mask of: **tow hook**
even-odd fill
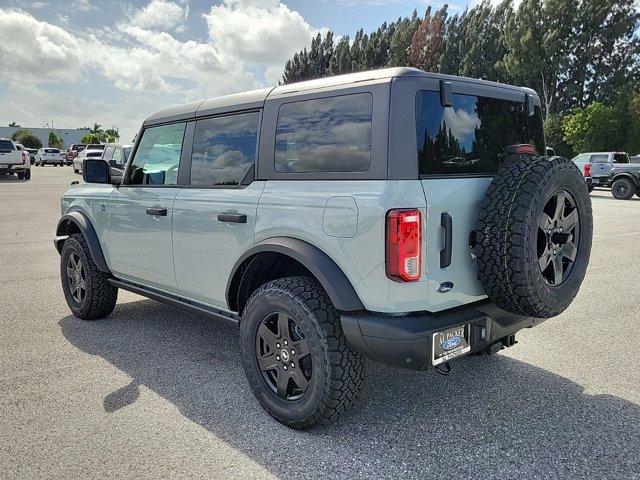
[[[448,376],[452,372],[452,368],[450,362],[446,362],[435,366],[435,370],[439,373],[444,376]]]
[[[515,338],[515,334],[511,334],[501,339],[502,344],[506,347],[511,347],[518,343]]]

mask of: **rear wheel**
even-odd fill
[[[17,177],[19,180],[23,180],[25,177],[25,173],[23,172],[19,172],[17,173]]]
[[[61,278],[63,290],[68,306],[76,317],[86,320],[90,320],[102,318],[110,314],[113,310],[117,301],[118,289],[109,283],[107,274],[99,270],[93,260],[87,242],[82,234],[75,234],[65,241],[61,254]]]
[[[626,178],[620,178],[613,182],[611,189],[613,196],[617,199],[623,200],[627,200],[631,199],[634,194],[636,189],[635,186],[631,180]]]
[[[362,355],[351,348],[342,331],[338,314],[324,290],[315,279],[308,277],[290,277],[272,281],[259,288],[250,298],[243,313],[241,324],[242,362],[250,385],[256,397],[266,411],[277,420],[292,428],[305,429],[330,422],[353,404],[357,397],[363,379],[363,368]]]
[[[31,171],[32,170],[28,169],[25,171],[24,178],[28,180],[29,179],[31,178]]]

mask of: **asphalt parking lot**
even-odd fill
[[[606,190],[592,193],[595,229],[591,263],[579,297],[564,314],[518,336],[519,344],[492,357],[468,357],[457,362],[448,378],[431,371],[416,373],[368,363],[363,394],[355,409],[331,426],[309,432],[295,432],[275,422],[258,406],[243,376],[234,329],[122,291],[115,312],[107,319],[88,323],[70,316],[60,288],[58,257],[52,242],[59,214],[59,198],[71,180],[78,179],[69,167],[37,167],[30,182],[0,176],[0,471],[3,478],[406,478],[640,478],[640,355],[637,348],[640,313],[640,198],[618,202]]]

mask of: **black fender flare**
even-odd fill
[[[632,181],[636,188],[640,190],[640,178],[639,178],[632,174],[628,172],[621,172],[619,173],[614,175],[610,180],[611,185],[617,180],[623,178],[627,178]]]
[[[283,254],[297,261],[309,270],[320,283],[327,293],[336,309],[344,311],[356,311],[365,309],[352,284],[337,264],[325,253],[317,247],[303,240],[287,237],[271,237],[258,243],[248,250],[238,259],[233,267],[227,283],[226,292],[227,305],[231,305],[230,290],[239,268],[247,259],[261,252],[271,252]]]
[[[78,211],[72,211],[62,217],[59,221],[56,230],[56,237],[54,241],[57,251],[61,253],[63,244],[71,232],[70,225],[74,224],[86,239],[93,261],[101,272],[111,273],[107,265],[98,236],[93,226],[88,218],[82,213]]]

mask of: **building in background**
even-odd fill
[[[49,134],[52,131],[59,137],[63,139],[64,143],[63,147],[66,148],[75,143],[81,143],[81,138],[91,130],[86,129],[61,129],[57,128],[53,129],[47,128],[35,128],[26,126],[16,127],[12,127],[0,126],[0,138],[10,138],[12,134],[18,130],[26,129],[29,130],[42,141],[43,146],[48,146]]]

